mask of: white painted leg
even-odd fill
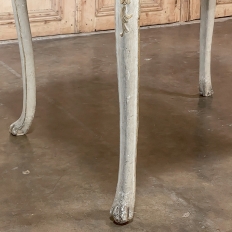
[[[138,122],[138,88],[139,66],[139,9],[140,5],[139,0],[116,0],[116,40],[118,81],[119,87],[120,115],[120,161],[118,181],[115,199],[110,213],[116,223],[121,224],[127,223],[128,221],[132,220],[134,212],[136,180],[136,168],[137,146]]]
[[[28,16],[27,4],[26,0],[12,0],[12,4],[14,12],[15,21],[17,30],[19,45],[21,61],[23,82],[23,106],[22,113],[19,119],[14,123],[10,127],[10,133],[14,135],[23,135],[27,133],[34,117],[36,102],[36,91],[35,76],[34,61],[32,43],[30,26]]]
[[[200,95],[205,96],[211,96],[213,93],[211,81],[211,50],[213,33],[214,23],[216,0],[201,0],[201,16],[200,37],[200,70],[199,79]]]

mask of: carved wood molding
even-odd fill
[[[185,21],[189,21],[190,19],[190,7],[191,3],[190,0],[180,0],[180,21],[185,22]]]
[[[51,7],[50,9],[38,10],[29,11],[28,15],[29,13],[30,22],[45,22],[46,24],[46,21],[60,21],[62,20],[63,10],[63,0],[51,0]],[[0,13],[0,25],[14,24],[14,17],[13,12],[3,12],[5,13]]]
[[[114,14],[114,2],[112,5],[108,6],[107,7],[104,3],[104,0],[96,0],[96,15],[97,17],[106,16],[113,16]]]
[[[142,14],[144,12],[149,12],[162,11],[163,9],[163,0],[153,1],[155,0],[142,0],[141,3],[141,10]]]
[[[159,11],[163,10],[163,0],[155,0],[157,1],[151,0],[142,0],[141,3],[141,12],[152,12]],[[114,2],[113,0],[112,5],[108,6],[104,5],[104,0],[96,0],[96,17],[111,16],[115,15],[114,14]]]
[[[232,4],[232,0],[217,0],[217,4],[219,5],[220,4]]]

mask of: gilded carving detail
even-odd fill
[[[121,13],[122,24],[122,28],[123,32],[120,34],[122,38],[124,34],[129,32],[129,29],[126,24],[127,24],[130,18],[132,18],[133,15],[131,15],[127,14],[127,4],[128,6],[131,2],[131,0],[121,0],[121,4],[123,5]]]

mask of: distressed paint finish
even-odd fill
[[[23,106],[22,113],[19,119],[14,123],[10,127],[10,132],[14,135],[23,135],[27,133],[34,117],[35,110],[36,104],[36,93],[35,74],[34,61],[32,43],[30,26],[28,16],[27,4],[26,0],[12,0],[13,9],[15,18],[18,37],[20,53],[22,70],[23,84]]]
[[[211,50],[213,33],[214,23],[214,19],[216,4],[216,0],[202,0],[201,3],[201,16],[200,37],[200,63],[199,78],[199,82],[200,94],[203,96],[210,96],[214,93],[213,92],[211,81]]]
[[[127,24],[128,30],[121,35],[121,31],[124,31],[123,26],[124,18],[121,14],[121,10],[125,5],[120,0],[116,0],[116,40],[117,62],[118,81],[119,89],[120,113],[120,162],[117,187],[115,199],[110,213],[116,223],[123,224],[133,219],[135,199],[136,173],[137,140],[138,124],[138,90],[139,68],[139,10],[140,4],[139,0],[134,0],[129,3],[127,0],[127,9],[132,16]]]
[[[136,180],[136,168],[137,146],[138,122],[138,92],[139,70],[139,20],[140,4],[139,0],[116,0],[116,39],[117,61],[118,82],[120,107],[120,160],[117,189],[114,201],[110,212],[114,221],[119,224],[124,224],[132,220],[134,212]],[[26,0],[12,0],[18,36],[22,67],[23,85],[24,91],[23,108],[21,116],[16,122],[11,125],[10,132],[14,135],[22,135],[27,132],[32,122],[34,116],[36,101],[35,77],[33,51],[32,46],[31,35],[27,9]],[[204,96],[208,96],[212,94],[210,75],[210,61],[214,19],[214,13],[216,2],[215,0],[202,0],[202,7],[201,33],[200,76],[200,93]]]

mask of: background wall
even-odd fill
[[[41,36],[63,34],[86,32],[114,29],[114,4],[115,0],[33,0],[28,0],[28,5],[32,31],[33,36]],[[149,25],[162,24],[199,19],[200,13],[200,0],[141,0],[141,26]],[[0,0],[0,40],[12,39],[16,38],[16,33],[10,0]],[[216,17],[224,17],[232,15],[232,0],[217,0],[217,4]]]

